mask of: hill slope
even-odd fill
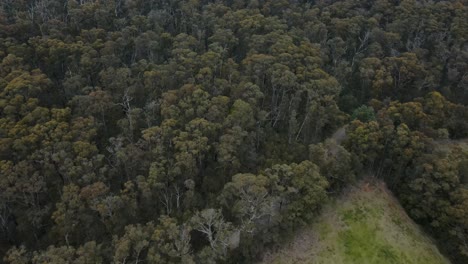
[[[337,264],[344,263],[348,264],[353,263],[365,264],[376,263],[383,264],[388,263],[429,264],[450,263],[439,252],[434,244],[406,214],[397,201],[381,182],[371,184],[362,182],[358,187],[354,187],[324,208],[323,213],[311,227],[298,233],[292,241],[277,252],[266,254],[263,263],[329,263]]]

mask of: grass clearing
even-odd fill
[[[340,197],[331,202],[324,208],[323,212],[311,226],[299,232],[292,241],[276,252],[270,252],[266,254],[263,263],[274,264],[310,263],[317,264],[395,264],[439,264],[450,263],[446,258],[442,256],[430,238],[409,218],[396,200],[381,181],[372,184],[363,182],[356,187],[351,188]]]

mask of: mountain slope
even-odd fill
[[[312,226],[299,232],[290,243],[278,251],[266,254],[263,263],[324,263],[337,264],[344,263],[348,264],[353,263],[366,264],[374,263],[383,264],[388,263],[429,264],[450,263],[439,252],[434,244],[406,214],[397,201],[387,189],[383,183],[377,182],[372,184],[363,182],[356,187],[351,188],[343,195],[325,207],[322,214]]]

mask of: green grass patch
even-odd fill
[[[311,226],[298,233],[294,240],[287,245],[280,251],[270,254],[265,257],[264,263],[289,263],[355,264],[442,264],[451,263],[441,255],[431,240],[406,214],[395,199],[382,183],[377,183],[372,185],[364,184],[354,188],[341,197],[332,202],[324,208],[323,212]]]

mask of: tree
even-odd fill
[[[334,139],[328,139],[323,143],[315,144],[309,146],[309,159],[320,168],[320,174],[327,178],[331,190],[338,190],[353,182],[356,178],[355,167],[356,166],[352,156],[344,147],[339,145]]]
[[[190,245],[192,227],[187,224],[178,225],[175,219],[164,216],[159,219],[159,223],[155,228],[151,238],[153,243],[149,248],[147,260],[151,262],[168,263],[194,263],[193,258],[191,244]]]
[[[304,161],[298,164],[294,163],[290,165],[275,165],[271,168],[266,170],[265,174],[272,182],[272,194],[281,198],[276,202],[283,217],[285,218],[284,223],[286,227],[294,227],[296,224],[301,225],[310,221],[327,197],[326,189],[329,185],[328,181],[321,175],[318,166],[309,161]]]
[[[223,259],[227,256],[227,252],[230,246],[229,242],[234,230],[231,223],[224,221],[220,210],[212,209],[210,208],[196,213],[191,219],[192,224],[194,229],[204,234],[209,243],[210,249],[211,260],[208,260],[208,262],[215,261],[219,259]]]
[[[380,156],[385,144],[383,144],[383,134],[378,123],[373,121],[367,123],[363,123],[355,119],[346,130],[347,136],[345,143],[346,148],[357,156],[360,162],[366,167],[372,168],[377,160]]]
[[[115,236],[113,239],[114,254],[113,259],[114,262],[124,264],[129,262],[138,263],[143,262],[144,258],[142,255],[147,249],[149,246],[151,237],[151,233],[154,228],[153,223],[149,223],[144,226],[140,225],[130,225],[125,227],[125,231],[124,235],[119,238]]]
[[[221,203],[237,220],[241,230],[250,233],[255,233],[261,231],[264,227],[263,226],[266,219],[270,219],[274,216],[275,212],[273,205],[276,198],[270,194],[270,184],[268,178],[262,175],[244,174],[237,174],[232,177],[232,181],[226,184],[219,198]]]
[[[358,119],[359,121],[364,122],[375,121],[375,113],[373,108],[364,105],[354,110],[352,115],[352,119]]]

